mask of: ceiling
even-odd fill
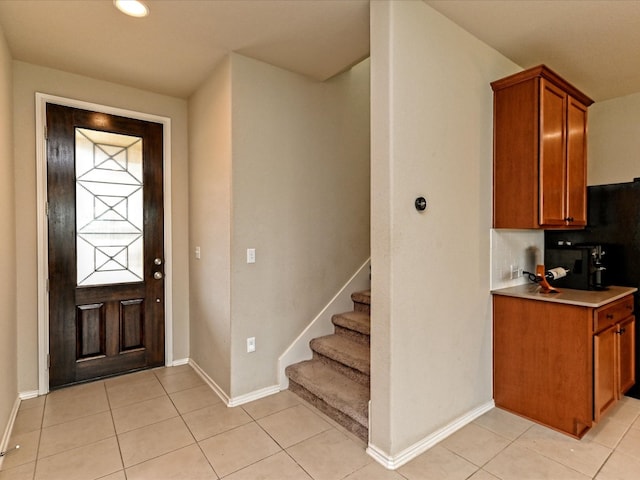
[[[369,0],[146,0],[152,13],[145,19],[128,18],[114,9],[112,0],[0,0],[0,24],[15,59],[185,99],[204,81],[219,61],[233,51],[322,81],[343,71],[367,56],[369,51]],[[597,101],[640,91],[640,0],[422,0],[524,68],[544,63]]]
[[[494,48],[523,68],[545,64],[593,99],[598,101],[640,92],[640,0],[481,0],[423,0],[428,4],[487,44]]]
[[[207,77],[219,61],[232,51],[320,80],[329,78],[367,57],[369,50],[369,0],[322,0],[318,1],[280,0],[145,0],[151,14],[143,19],[125,16],[114,8],[112,0],[0,0],[0,22],[14,59],[182,98],[188,97]]]

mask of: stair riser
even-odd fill
[[[320,353],[313,351],[313,358],[323,362],[324,363],[342,374],[362,385],[369,387],[370,385],[370,375],[350,367],[332,359]]]
[[[364,312],[371,314],[370,307],[371,303],[370,292],[366,291],[367,292],[356,292],[351,295],[351,298],[354,304],[354,310]]]
[[[302,398],[342,426],[365,442],[368,442],[368,428],[362,425],[352,418],[340,411],[332,407],[309,391],[291,379],[289,381],[289,390]]]
[[[334,325],[334,330],[336,334],[345,336],[350,339],[360,344],[370,346],[370,336],[338,325]]]
[[[368,442],[368,404],[370,397],[370,376],[369,372],[370,344],[370,290],[354,292],[351,296],[355,312],[346,312],[332,316],[335,334],[327,335],[311,340],[310,345],[313,355],[313,359],[290,365],[284,371],[289,379],[289,390],[298,395],[364,441]]]
[[[371,309],[370,305],[362,303],[356,302],[354,302],[354,311],[358,311],[366,313],[371,314]]]

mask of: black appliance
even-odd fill
[[[585,230],[567,231],[545,231],[545,253],[547,248],[557,248],[560,244],[570,242],[573,246],[582,245],[601,245],[605,252],[606,266],[605,274],[607,283],[612,284],[640,288],[640,179],[636,179],[632,182],[588,187],[588,221]],[[640,381],[626,394],[640,399]],[[636,318],[640,320],[640,298],[637,292],[634,294]],[[636,372],[640,372],[640,356],[636,348]],[[640,345],[640,328],[636,328],[636,346]],[[550,268],[555,266],[548,263],[545,255],[545,267]]]
[[[611,284],[608,273],[606,258],[606,251],[602,245],[584,245],[562,245],[545,247],[544,261],[546,269],[561,267],[568,271],[567,275],[550,281],[551,285],[555,287],[588,290],[602,290]]]

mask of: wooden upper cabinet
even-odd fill
[[[593,101],[549,69],[542,65],[491,83],[494,93],[494,179],[493,228],[574,228],[586,225],[586,160],[587,108]]]
[[[573,226],[586,226],[587,220],[586,192],[587,186],[587,106],[572,97],[568,97],[567,114],[567,188],[567,214]]]
[[[539,143],[540,225],[561,226],[565,224],[566,212],[565,205],[567,178],[567,158],[566,154],[567,134],[567,94],[562,90],[542,78],[540,84],[540,136]]]

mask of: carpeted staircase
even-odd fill
[[[287,367],[285,371],[289,379],[289,389],[307,401],[366,442],[368,438],[368,404],[370,397],[370,290],[355,293],[351,295],[354,305],[354,311],[337,314],[332,317],[335,333],[330,335],[313,339],[310,343],[314,358]]]

